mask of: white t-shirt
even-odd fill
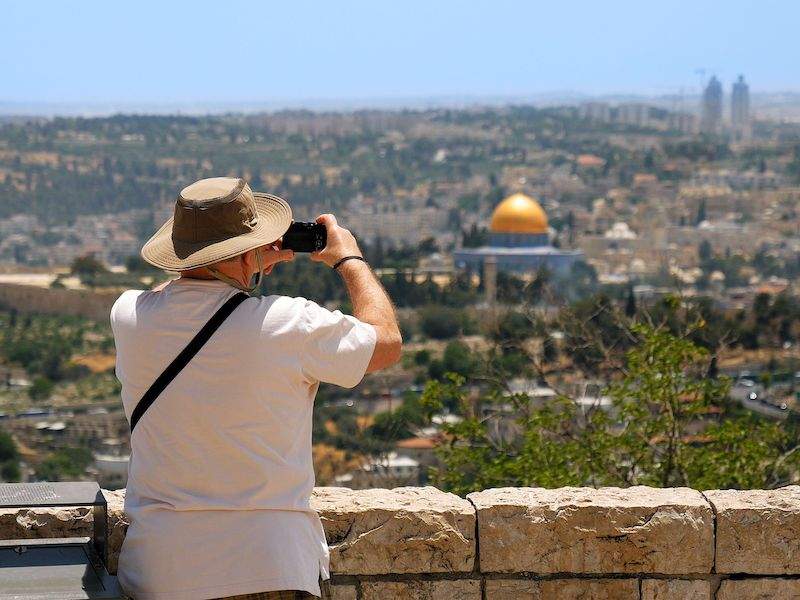
[[[338,311],[331,312],[306,299],[274,296],[245,299],[144,414],[133,433],[125,507],[131,522],[119,557],[119,579],[124,589],[138,600],[199,600],[275,590],[303,590],[320,595],[318,577],[328,578],[328,550],[319,516],[308,506],[314,480],[311,452],[313,402],[320,380],[350,388],[361,382],[377,341],[374,327]],[[116,374],[121,383],[124,408],[127,418],[150,385],[236,289],[219,281],[178,279],[159,291],[127,291],[117,300],[110,314],[117,352]]]

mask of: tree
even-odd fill
[[[534,305],[541,302],[544,299],[545,293],[552,278],[551,274],[546,267],[541,267],[538,271],[535,278],[526,285],[523,290],[523,297],[527,304]]]
[[[430,305],[423,308],[419,311],[420,327],[424,334],[434,339],[450,339],[462,332],[467,320],[467,316],[462,310],[434,305]]]
[[[369,434],[375,438],[385,442],[392,442],[412,436],[415,428],[426,423],[425,412],[420,403],[419,393],[407,392],[400,406],[392,412],[383,412],[376,415],[373,423],[369,429]]]
[[[20,479],[19,458],[19,454],[15,443],[11,435],[4,431],[0,431],[0,480],[5,481],[17,481]]]
[[[727,380],[706,378],[708,352],[686,339],[677,337],[662,329],[658,330],[642,326],[634,326],[634,332],[640,336],[640,343],[628,352],[625,377],[610,386],[608,392],[623,424],[623,429],[617,440],[619,445],[615,469],[623,474],[622,480],[629,485],[641,484],[662,486],[687,485],[686,460],[692,451],[688,441],[689,424],[707,414],[709,407],[722,405],[727,395],[728,385]]]
[[[413,357],[414,364],[418,366],[424,366],[430,363],[431,358],[430,351],[426,349],[421,349],[416,351]]]
[[[627,352],[622,377],[608,386],[603,395],[610,404],[586,408],[563,394],[541,408],[534,407],[526,394],[510,394],[500,389],[489,389],[476,400],[470,397],[463,377],[452,373],[442,381],[429,381],[423,394],[423,404],[432,415],[446,405],[457,407],[464,421],[444,427],[449,441],[437,450],[444,466],[432,474],[435,481],[446,489],[461,494],[489,487],[516,486],[613,485],[690,486],[700,488],[747,488],[774,487],[793,482],[800,464],[794,430],[752,415],[739,413],[727,402],[728,379],[708,377],[711,355],[703,348],[663,327],[636,324],[631,330],[637,341]],[[492,421],[497,417],[512,419],[520,433],[508,439],[496,436]],[[726,418],[720,423],[711,422],[697,435],[695,428],[721,409]],[[512,404],[511,414],[497,409]]]
[[[21,476],[21,472],[19,462],[15,461],[9,461],[0,463],[0,480],[8,482],[16,482],[20,480]]]
[[[711,244],[708,240],[704,240],[699,243],[698,249],[698,254],[699,260],[701,264],[707,263],[713,256],[713,252]]]
[[[698,225],[707,219],[706,199],[702,199],[699,204],[697,214],[695,220],[695,225]]]
[[[633,286],[629,286],[628,290],[628,294],[626,300],[625,311],[625,315],[629,318],[633,318],[636,314],[637,310],[636,301]]]
[[[568,349],[574,365],[588,374],[595,374],[601,371],[615,368],[623,352],[627,350],[631,342],[625,318],[610,297],[605,294],[598,294],[579,301],[561,311],[559,318],[565,337],[565,345]]]
[[[649,149],[645,154],[643,162],[643,167],[647,170],[652,170],[655,165],[655,156],[653,150]]]
[[[468,346],[462,342],[458,341],[452,341],[447,344],[444,351],[442,360],[444,369],[448,372],[452,372],[467,376],[474,370],[474,359]]]
[[[29,397],[34,400],[43,400],[49,398],[52,393],[54,386],[53,382],[45,376],[36,376],[33,380],[32,384],[28,390]]]
[[[58,450],[46,457],[39,465],[36,469],[36,476],[38,480],[53,481],[58,481],[64,479],[75,479],[81,477],[93,459],[92,453],[88,448],[82,447],[67,447]]]
[[[462,231],[462,246],[466,248],[471,247],[477,247],[485,245],[488,241],[488,233],[486,228],[478,228],[477,224],[473,223],[468,231]]]
[[[108,270],[103,263],[94,256],[94,254],[89,254],[75,258],[71,265],[70,272],[72,275],[85,276],[95,276],[107,272]]]
[[[125,260],[125,268],[128,273],[145,274],[157,274],[162,273],[162,270],[148,263],[139,255],[130,255]]]

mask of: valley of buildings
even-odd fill
[[[0,282],[25,280],[45,287],[76,258],[90,254],[111,266],[121,266],[168,214],[176,191],[197,178],[224,174],[245,176],[254,187],[282,195],[292,204],[298,221],[331,211],[367,244],[391,248],[420,246],[432,240],[430,252],[420,258],[414,273],[443,281],[466,269],[486,282],[484,304],[494,304],[498,271],[533,278],[542,270],[568,278],[577,262],[590,267],[598,285],[629,289],[635,297],[648,299],[680,289],[684,295],[706,295],[726,311],[750,307],[758,293],[800,292],[800,123],[761,120],[750,111],[748,86],[741,77],[732,85],[728,110],[720,81],[709,80],[698,115],[638,104],[587,103],[577,107],[444,110],[339,114],[285,113],[264,116],[59,119],[0,125],[0,195],[7,200],[0,212]],[[6,425],[35,451],[67,439],[93,438],[97,470],[106,486],[124,485],[126,426],[118,407],[97,404],[4,416]],[[338,484],[359,487],[418,481],[423,468],[433,462],[438,433],[434,427],[398,443],[394,452],[337,476]],[[398,373],[389,386],[366,382],[359,395],[335,400],[361,409],[365,420],[391,407],[412,383]],[[542,400],[553,392],[526,380],[514,383]],[[744,377],[736,392],[747,403],[758,383]],[[781,401],[768,406],[752,403],[753,410],[781,418]],[[584,384],[583,397],[599,400],[589,381]]]

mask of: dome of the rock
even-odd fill
[[[516,193],[504,199],[495,207],[491,220],[486,244],[478,247],[465,247],[454,251],[454,262],[457,267],[483,273],[486,265],[491,265],[490,272],[536,273],[544,269],[558,277],[568,277],[574,264],[583,259],[583,253],[579,249],[556,248],[550,243],[547,216],[540,204],[533,198],[522,193]]]
[[[493,213],[490,224],[490,232],[498,233],[546,234],[548,230],[548,220],[545,212],[539,203],[534,199],[522,193],[515,193],[499,203]]]

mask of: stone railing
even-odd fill
[[[774,491],[696,491],[686,488],[661,489],[649,488],[501,488],[471,494],[465,499],[428,487],[354,491],[341,488],[316,488],[312,501],[323,522],[330,547],[335,600],[439,600],[596,599],[619,600],[765,600],[800,599],[800,487],[793,486]],[[0,538],[88,535],[92,514],[86,509],[53,509],[0,512]],[[114,570],[127,525],[122,509],[124,491],[106,493],[110,502],[110,570]]]

